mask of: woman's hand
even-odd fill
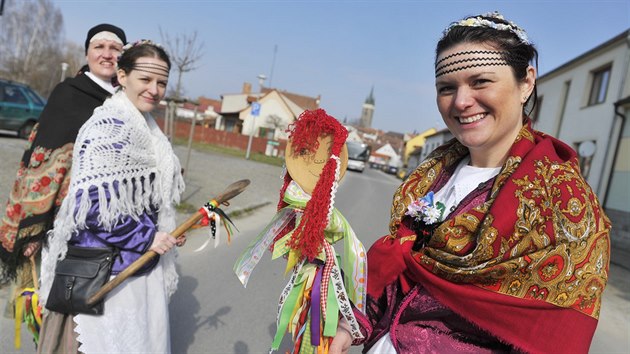
[[[41,242],[35,241],[34,242],[30,242],[25,248],[23,252],[23,254],[25,257],[29,257],[34,254],[36,254],[39,250],[41,246]]]
[[[177,239],[171,235],[162,231],[158,231],[155,235],[153,242],[149,249],[161,255],[165,254],[167,252],[174,247],[177,243]]]
[[[176,243],[177,247],[182,247],[186,242],[187,241],[186,234],[183,234],[176,239]]]
[[[349,331],[345,328],[340,325],[337,330],[337,332],[330,346],[329,350],[329,354],[348,354],[350,348],[352,343],[352,338]]]

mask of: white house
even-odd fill
[[[400,156],[392,146],[391,144],[387,143],[380,147],[375,151],[372,154],[369,159],[369,162],[374,164],[381,165],[390,166],[400,168],[402,165]]]
[[[238,131],[245,135],[253,135],[259,137],[263,137],[274,140],[287,138],[286,128],[292,123],[307,109],[313,109],[318,107],[319,99],[302,96],[275,89],[263,88],[263,93],[253,93],[247,92],[236,94],[222,94],[221,114],[224,118],[215,127],[221,130]],[[260,106],[258,113],[252,110],[252,102],[257,102]]]
[[[361,143],[365,142],[363,140],[357,131],[357,130],[355,127],[347,125],[343,126],[348,130],[348,136],[346,140],[349,141],[359,142]]]
[[[538,106],[534,112],[535,128],[558,138],[571,146],[578,151],[582,172],[597,195],[614,225],[612,237],[613,245],[630,248],[630,128],[626,122],[630,112],[630,29],[622,33],[551,71],[539,77],[537,82],[538,98]]]

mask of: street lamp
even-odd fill
[[[69,66],[69,64],[65,62],[62,62],[61,65],[61,77],[60,81],[63,81],[65,78],[66,72]]]
[[[259,81],[259,89],[261,95],[262,93],[263,84],[267,77],[263,74],[259,74],[257,77]]]

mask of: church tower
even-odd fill
[[[373,93],[374,87],[372,88],[369,95],[366,99],[363,105],[362,112],[360,120],[360,126],[363,127],[371,128],[372,124],[373,115],[375,107],[375,102]]]

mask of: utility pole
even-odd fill
[[[253,137],[255,130],[255,120],[258,115],[259,117],[261,107],[260,100],[262,96],[262,90],[264,81],[267,77],[263,74],[261,74],[256,77],[259,79],[259,93],[257,101],[251,103],[250,118],[250,131],[246,153],[245,159],[249,159]]]

